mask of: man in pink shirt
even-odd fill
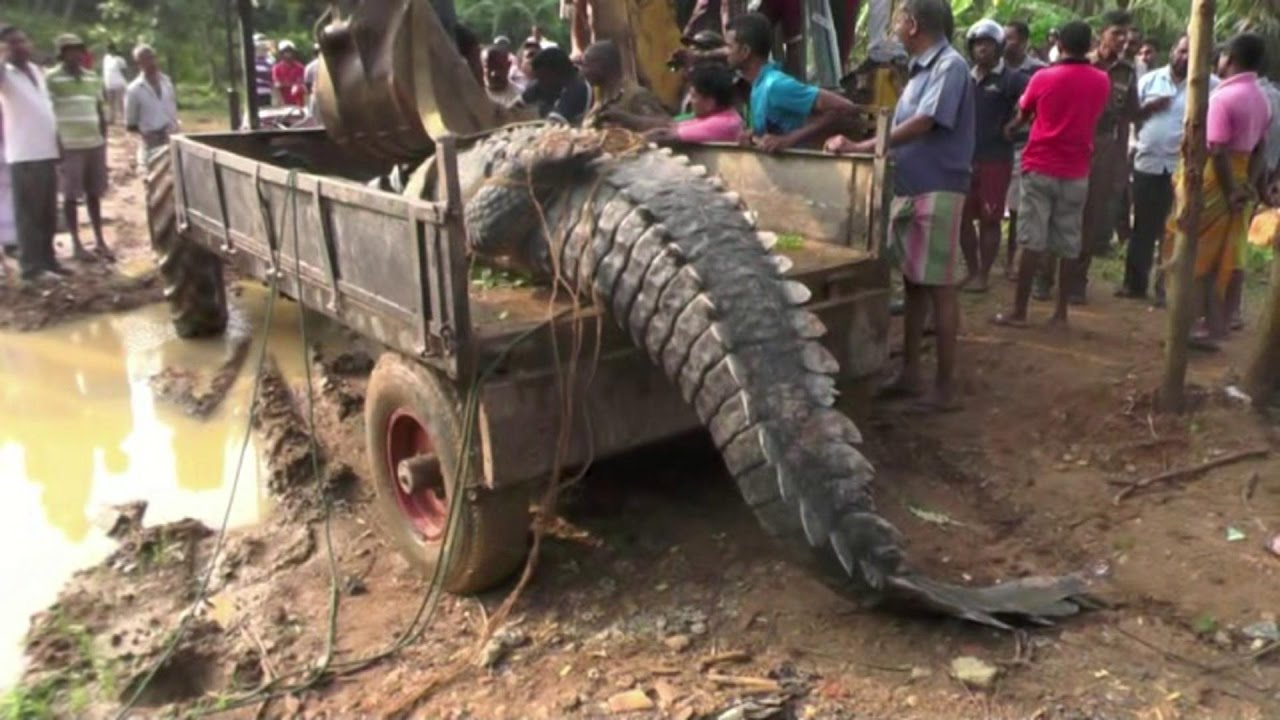
[[[1205,327],[1191,336],[1191,347],[1214,351],[1227,334],[1228,290],[1242,282],[1241,270],[1250,219],[1263,185],[1265,166],[1265,140],[1271,117],[1270,104],[1256,81],[1265,60],[1265,41],[1258,35],[1245,33],[1235,37],[1229,42],[1219,66],[1220,83],[1210,96],[1206,125],[1209,160],[1203,179],[1203,203],[1196,232],[1197,241],[1195,267],[1196,307],[1203,308]],[[1185,199],[1181,195],[1173,218],[1179,218]],[[1168,243],[1165,257],[1170,254],[1174,243]],[[1187,228],[1175,228],[1180,234]],[[1180,191],[1183,183],[1176,182]]]
[[[689,99],[694,117],[680,121],[628,112],[618,108],[607,108],[600,114],[603,120],[644,134],[650,141],[664,143],[682,142],[691,143],[708,143],[713,142],[736,143],[744,127],[743,119],[735,107],[737,96],[734,73],[724,64],[709,61],[695,65],[689,76],[690,90]]]
[[[709,143],[713,142],[736,143],[744,127],[742,118],[735,106],[736,97],[735,76],[726,66],[714,62],[695,66],[690,75],[690,91],[688,97],[694,117],[652,130],[647,133],[648,137],[655,142]]]
[[[1025,328],[1033,280],[1045,251],[1060,257],[1062,277],[1068,277],[1080,254],[1084,203],[1087,197],[1095,127],[1111,95],[1108,74],[1092,66],[1088,59],[1092,33],[1087,23],[1073,20],[1059,30],[1060,62],[1033,75],[1019,102],[1019,113],[1005,130],[1009,136],[1034,117],[1021,165],[1022,185],[1019,206],[1018,243],[1023,247],[1012,313],[995,315],[994,324]],[[1070,283],[1061,282],[1052,323],[1066,326]]]

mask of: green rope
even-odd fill
[[[325,540],[330,578],[328,620],[323,655],[308,668],[297,670],[278,677],[249,693],[224,699],[213,709],[196,709],[193,714],[197,717],[236,709],[311,689],[326,679],[358,673],[396,654],[419,639],[431,625],[443,594],[444,584],[455,558],[459,525],[455,520],[461,513],[471,470],[481,388],[518,346],[557,320],[567,311],[555,312],[542,322],[516,335],[470,383],[464,405],[460,461],[454,473],[448,518],[440,557],[422,599],[406,628],[384,649],[362,658],[338,662],[334,657],[340,612],[341,585],[331,529],[332,499],[321,484],[318,443],[316,438],[314,410],[316,397],[308,353],[309,343],[302,283],[295,169],[290,170],[287,183],[292,223],[295,280],[307,391],[308,413],[307,422],[314,479],[325,502]],[[227,505],[208,570],[199,589],[194,607],[199,608],[207,598],[208,586],[225,542],[231,510],[237,490],[256,412],[278,286],[279,272],[272,272],[262,346],[259,353],[249,414]],[[181,620],[165,650],[116,716],[116,720],[123,720],[161,669],[172,657],[193,613],[188,613]],[[278,246],[271,242],[272,269],[279,269]],[[300,676],[306,678],[292,685],[283,682]],[[286,209],[282,206],[280,226],[284,224]]]
[[[235,496],[241,479],[243,467],[250,441],[267,354],[267,340],[270,335],[278,284],[278,274],[273,273],[265,312],[264,335],[256,363],[255,377],[250,400],[250,407],[231,485],[229,496],[208,568],[203,577],[191,612],[184,614],[163,652],[116,715],[116,720],[123,720],[161,669],[172,657],[191,619],[206,599],[211,579],[224,546]]]

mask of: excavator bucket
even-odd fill
[[[467,135],[495,128],[511,120],[510,113],[491,101],[458,51],[451,33],[445,30],[430,0],[337,0],[319,21],[316,35],[322,57],[317,94],[319,111],[330,137],[349,151],[400,162],[418,161],[433,150],[432,138],[448,134]]]
[[[668,108],[678,108],[682,99],[683,79],[681,75],[668,69],[667,62],[673,53],[682,47],[680,29],[677,23],[673,4],[664,0],[628,0],[626,5],[630,31],[634,33],[635,64],[638,76]]]

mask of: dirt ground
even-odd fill
[[[1001,280],[987,297],[966,296],[962,346],[963,410],[936,418],[906,415],[893,405],[876,405],[863,429],[878,475],[879,506],[907,536],[912,561],[950,580],[984,582],[1033,574],[1089,573],[1108,608],[1014,635],[953,621],[856,608],[779,558],[741,501],[708,442],[699,437],[597,463],[563,500],[562,517],[509,621],[481,651],[478,640],[511,586],[474,598],[443,597],[425,630],[385,659],[348,674],[343,663],[377,653],[396,641],[422,608],[426,584],[377,533],[369,507],[361,408],[368,363],[328,348],[317,360],[317,447],[305,431],[306,389],[272,374],[264,387],[258,445],[267,449],[275,511],[261,526],[229,534],[203,606],[192,608],[218,537],[194,522],[147,528],[138,507],[120,513],[118,553],[70,581],[55,606],[33,619],[24,687],[52,699],[59,714],[105,718],[138,688],[186,616],[185,630],[137,703],[145,716],[221,713],[231,717],[591,718],[1142,718],[1280,718],[1280,652],[1273,634],[1280,607],[1280,559],[1263,547],[1280,529],[1280,459],[1275,426],[1223,393],[1248,352],[1248,329],[1219,355],[1195,357],[1190,374],[1198,407],[1183,417],[1155,414],[1150,399],[1162,357],[1163,312],[1111,297],[1108,283],[1096,283],[1092,305],[1074,312],[1072,331],[996,329],[985,321],[1010,298],[1011,286]],[[1123,483],[1255,448],[1271,454],[1116,499]],[[326,630],[335,600],[338,613],[331,651],[337,673],[268,702],[252,691],[269,683],[296,684],[326,651]],[[998,670],[991,687],[968,687],[951,676],[951,662],[973,656]],[[111,204],[120,246],[126,227],[146,235],[136,204]]]
[[[55,237],[55,248],[61,262],[74,273],[66,278],[47,277],[35,283],[19,282],[16,260],[3,259],[5,274],[0,279],[0,330],[34,330],[56,322],[88,314],[126,310],[162,300],[162,287],[151,267],[145,211],[139,212],[136,208],[145,208],[145,196],[141,180],[132,159],[133,147],[120,129],[113,127],[108,156],[110,187],[103,203],[105,241],[118,257],[115,267],[99,259],[82,262],[72,259],[69,235],[64,232]],[[80,241],[91,247],[93,237],[83,205],[79,209]]]

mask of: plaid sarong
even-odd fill
[[[891,202],[889,231],[885,248],[885,258],[897,265],[906,279],[915,284],[937,286],[956,284],[960,279],[959,267],[962,256],[959,245],[959,236],[966,196],[962,193],[946,192],[934,192],[920,195],[895,197]]]

